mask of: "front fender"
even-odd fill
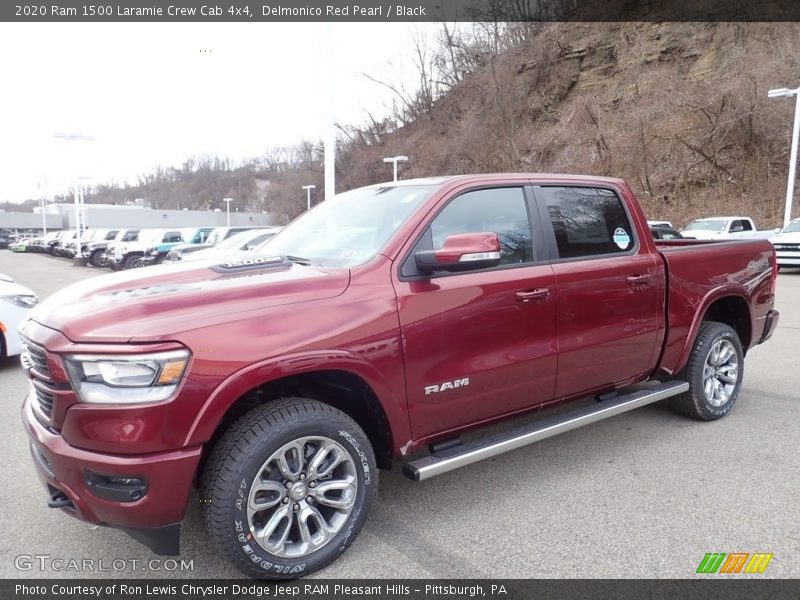
[[[234,403],[248,392],[258,387],[285,377],[327,370],[346,371],[361,378],[372,390],[379,401],[387,420],[396,448],[407,444],[411,437],[404,382],[393,385],[391,377],[387,377],[371,363],[359,355],[343,350],[305,351],[304,352],[267,359],[247,366],[231,374],[214,390],[200,409],[183,445],[192,446],[208,442],[224,416]]]

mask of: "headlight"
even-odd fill
[[[38,303],[38,298],[34,295],[11,295],[9,296],[0,296],[0,298],[22,308],[30,308],[34,306]]]
[[[124,404],[162,401],[170,397],[177,387],[188,363],[189,353],[186,349],[159,353],[132,355],[69,355],[65,359],[71,383],[82,401],[88,403],[103,403]]]

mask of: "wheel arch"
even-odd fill
[[[745,354],[752,344],[752,334],[753,330],[752,315],[748,302],[744,294],[738,291],[723,290],[716,293],[709,294],[697,312],[675,371],[678,372],[685,367],[703,322],[711,321],[722,322],[732,327],[739,337]]]
[[[230,423],[256,405],[285,397],[306,397],[333,406],[353,418],[365,432],[373,447],[379,467],[390,468],[398,443],[406,443],[411,436],[404,403],[398,401],[400,395],[385,389],[377,373],[365,372],[364,365],[344,364],[332,364],[328,355],[328,365],[314,365],[308,356],[283,359],[283,364],[272,363],[248,368],[229,377],[212,394],[199,412],[185,441],[186,446],[203,444],[212,446]],[[306,367],[297,369],[300,360],[306,363]],[[270,376],[258,375],[268,370]],[[402,399],[406,395],[403,388]]]

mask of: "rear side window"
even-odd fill
[[[543,187],[536,190],[537,195],[544,199],[553,228],[560,258],[579,258],[624,253],[632,249],[635,242],[632,228],[622,202],[614,192],[606,189],[579,187]]]
[[[528,214],[524,195],[521,188],[495,188],[467,192],[455,198],[435,217],[430,227],[434,250],[441,249],[447,236],[455,234],[468,233],[493,232],[497,234],[500,245],[501,264],[513,264],[533,261],[532,242]]]

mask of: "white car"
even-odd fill
[[[800,219],[795,219],[776,235],[770,238],[776,252],[777,262],[778,267],[800,267]]]
[[[0,273],[0,356],[14,356],[21,353],[21,342],[18,327],[27,316],[29,312],[38,302],[38,298],[32,290],[16,283],[13,279]]]

